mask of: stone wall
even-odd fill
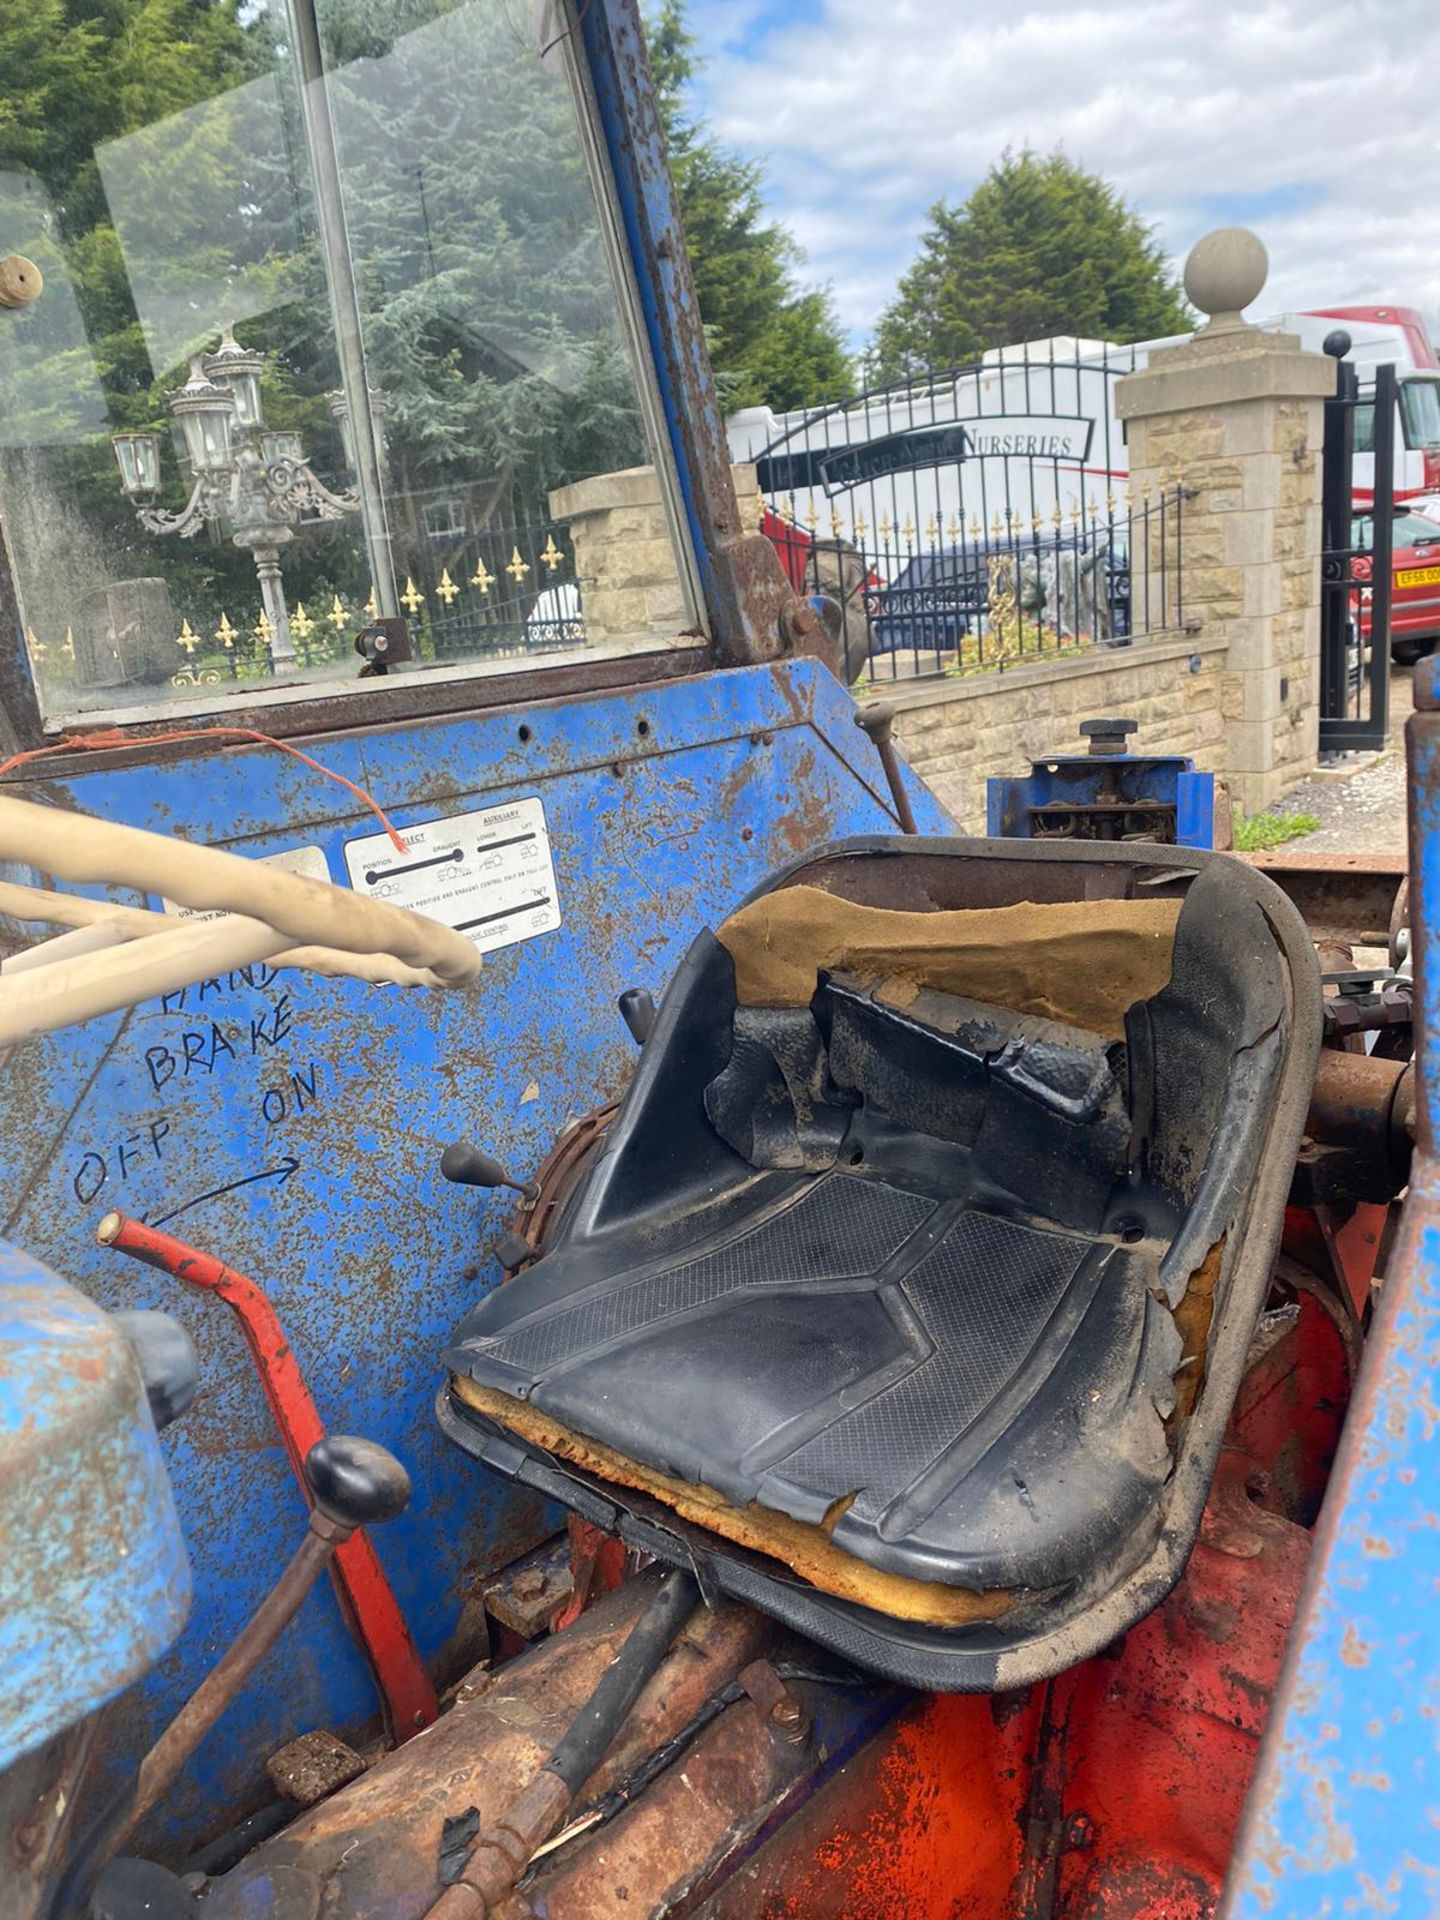
[[[1335,387],[1335,362],[1302,349],[1296,337],[1262,331],[1244,322],[1238,310],[1264,283],[1264,253],[1252,236],[1223,233],[1209,238],[1245,256],[1238,280],[1233,262],[1224,263],[1233,310],[1215,308],[1204,280],[1197,302],[1216,316],[1190,340],[1153,353],[1145,369],[1118,382],[1115,405],[1126,429],[1132,487],[1183,484],[1187,490],[1180,551],[1186,621],[1226,648],[1222,693],[1224,752],[1219,764],[1238,807],[1258,812],[1314,769],[1317,754],[1323,400]],[[1187,288],[1203,247],[1201,242],[1187,268]]]
[[[687,626],[688,620],[656,469],[646,466],[596,476],[550,493],[548,505],[553,518],[567,522],[574,551],[580,604],[589,641],[672,639]],[[744,527],[759,524],[761,507],[753,465],[732,468]]]
[[[871,690],[896,708],[895,730],[905,758],[950,810],[965,833],[985,832],[986,780],[991,775],[1023,776],[1031,761],[1053,753],[1084,751],[1078,723],[1084,718],[1121,715],[1140,723],[1131,749],[1140,754],[1175,753],[1191,756],[1204,771],[1223,766],[1225,726],[1222,691],[1227,644],[1223,638],[1159,635],[1125,648],[1096,648],[1075,658],[1046,661],[1000,673],[905,682],[876,679]]]

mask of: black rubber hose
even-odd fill
[[[592,1812],[600,1814],[600,1825],[614,1816],[673,1765],[720,1714],[747,1696],[738,1678],[723,1685],[703,1703],[689,1722],[639,1764],[632,1774],[574,1816],[577,1821]],[[800,1681],[822,1686],[841,1688],[877,1689],[884,1684],[868,1676],[844,1670],[822,1671],[786,1662],[773,1663],[776,1677],[783,1682]]]
[[[699,1601],[699,1589],[692,1573],[677,1568],[666,1574],[651,1602],[622,1645],[587,1702],[545,1763],[544,1771],[557,1775],[573,1796],[603,1758],[647,1681],[654,1673]]]
[[[180,1870],[182,1877],[199,1874],[207,1878],[216,1878],[228,1872],[253,1849],[279,1832],[293,1820],[298,1819],[304,1809],[292,1802],[276,1799],[265,1804],[244,1819],[203,1846],[186,1860]]]

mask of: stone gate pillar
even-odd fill
[[[548,504],[553,519],[567,522],[574,551],[581,610],[589,641],[674,639],[688,622],[658,476],[654,467],[644,466],[590,477],[549,493]],[[761,505],[753,466],[734,466],[733,473],[743,526],[753,528],[759,524]]]
[[[1116,407],[1126,432],[1132,496],[1150,487],[1184,485],[1181,557],[1184,618],[1226,645],[1222,692],[1226,744],[1224,775],[1240,810],[1256,812],[1314,769],[1317,747],[1323,400],[1335,391],[1335,361],[1301,349],[1297,336],[1260,331],[1241,316],[1263,289],[1269,262],[1261,241],[1246,229],[1223,229],[1205,236],[1192,251],[1185,267],[1186,294],[1209,319],[1188,342],[1154,351],[1144,369],[1117,382]]]

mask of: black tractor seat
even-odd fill
[[[440,1415],[450,1434],[476,1456],[877,1671],[915,1685],[966,1690],[1020,1685],[1091,1653],[1155,1604],[1177,1576],[1197,1529],[1224,1424],[1269,1275],[1319,1041],[1319,983],[1304,926],[1276,888],[1233,859],[1172,851],[906,840],[843,843],[786,872],[693,948],[671,985],[617,1118],[539,1263],[484,1298],[456,1333]]]

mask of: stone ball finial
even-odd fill
[[[1206,331],[1243,326],[1242,310],[1260,296],[1268,275],[1268,253],[1258,236],[1244,227],[1219,228],[1202,237],[1189,252],[1184,271],[1185,292],[1193,304],[1209,317]]]

